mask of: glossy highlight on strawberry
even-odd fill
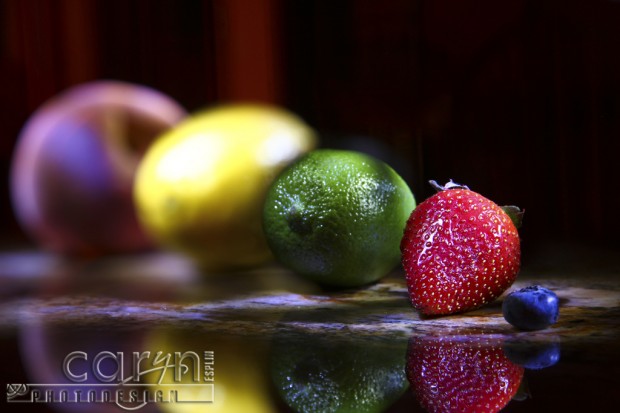
[[[440,191],[423,202],[413,211],[407,223],[401,244],[402,262],[406,275],[408,290],[413,306],[425,315],[446,315],[471,310],[493,301],[513,283],[520,269],[520,242],[516,226],[507,213],[495,203],[464,186],[450,182],[443,188],[431,181]]]
[[[501,340],[485,336],[470,337],[466,336],[451,336],[437,336],[411,337],[408,348],[406,374],[416,397],[424,409],[433,413],[438,412],[447,413],[451,412],[468,413],[498,412],[505,407],[516,393],[523,378],[524,369],[507,358],[502,349]]]

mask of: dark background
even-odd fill
[[[216,102],[250,100],[277,103],[297,112],[323,135],[323,146],[343,146],[371,137],[393,166],[408,180],[419,202],[431,194],[427,179],[447,180],[453,178],[501,204],[516,203],[527,210],[522,236],[524,249],[535,249],[551,240],[617,248],[620,227],[616,211],[619,204],[617,163],[620,129],[620,0],[491,0],[469,1],[432,0],[353,1],[253,0],[204,1],[94,0],[0,0],[0,137],[2,242],[16,245],[27,241],[13,218],[8,193],[8,174],[12,152],[21,127],[34,110],[47,99],[71,85],[100,78],[117,79],[149,85],[173,97],[191,111]]]
[[[191,111],[221,101],[251,100],[277,103],[295,111],[321,132],[324,146],[356,145],[380,153],[408,180],[419,202],[432,193],[426,181],[455,179],[501,204],[517,203],[528,211],[521,231],[524,262],[552,251],[550,262],[591,266],[601,265],[596,254],[582,258],[572,246],[587,245],[590,251],[617,251],[620,228],[618,217],[620,180],[617,172],[620,130],[620,0],[209,0],[0,0],[0,247],[11,248],[29,244],[13,217],[8,191],[8,175],[15,142],[25,121],[44,101],[72,85],[96,79],[118,79],[148,85],[168,94]],[[583,403],[603,403],[607,381],[595,401],[567,396],[581,385],[596,384],[599,372],[568,362],[558,370],[546,369],[529,376],[531,389],[554,388],[549,393],[537,392],[538,411],[587,409]],[[13,337],[0,334],[0,346],[7,357],[2,376],[16,383],[28,381],[20,363],[18,345]],[[413,396],[409,391],[396,410],[411,410]],[[601,352],[582,350],[593,357]],[[513,402],[507,410],[521,408]]]

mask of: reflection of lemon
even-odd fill
[[[144,375],[145,382],[164,385],[155,388],[166,392],[172,388],[177,390],[185,402],[159,404],[160,411],[168,413],[189,413],[206,412],[235,413],[239,412],[250,413],[269,413],[275,411],[269,387],[269,380],[266,363],[268,350],[266,342],[261,340],[249,341],[242,337],[226,336],[220,332],[199,332],[197,335],[195,330],[176,329],[165,329],[154,332],[146,341],[153,354],[161,350],[163,356],[170,354],[173,361],[175,353],[187,354],[192,352],[201,357],[201,362],[205,361],[203,355],[205,351],[213,352],[212,361],[213,375],[207,374],[202,365],[195,365],[188,361],[182,364],[189,366],[189,370],[183,374],[180,382],[176,381],[174,368],[170,368],[163,373],[159,370]],[[194,381],[195,366],[200,373],[198,381]],[[211,399],[213,403],[204,403],[198,402]],[[212,378],[213,382],[204,380],[205,376]],[[204,385],[213,383],[213,389]]]
[[[313,148],[316,140],[313,130],[296,116],[282,109],[260,105],[232,105],[218,107],[194,115],[158,139],[148,150],[137,172],[135,188],[135,196],[140,218],[145,228],[163,245],[186,253],[207,269],[224,270],[255,265],[264,261],[270,256],[261,228],[261,210],[266,191],[276,174],[285,166],[301,154]]]

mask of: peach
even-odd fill
[[[156,137],[186,116],[186,111],[170,97],[145,86],[116,81],[96,81],[74,87],[54,97],[39,108],[26,123],[18,139],[11,166],[11,197],[15,214],[22,227],[41,247],[64,254],[87,255],[136,251],[148,248],[151,242],[138,223],[132,197],[134,174],[145,150]]]

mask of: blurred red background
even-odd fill
[[[125,80],[148,85],[172,96],[190,111],[220,101],[248,100],[274,102],[297,112],[322,133],[324,146],[338,146],[371,136],[397,170],[407,178],[419,202],[431,194],[427,179],[455,179],[501,204],[516,203],[528,210],[523,231],[524,249],[551,240],[578,241],[596,245],[617,246],[619,191],[617,165],[620,125],[620,2],[611,0],[518,0],[465,2],[445,0],[344,1],[228,0],[162,0],[1,0],[0,5],[0,126],[2,243],[9,246],[28,242],[13,217],[8,192],[8,171],[16,139],[25,121],[42,102],[72,85],[100,78]]]

